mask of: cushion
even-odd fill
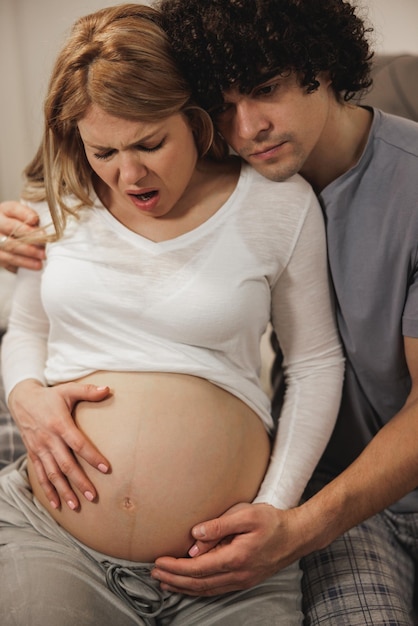
[[[371,105],[390,113],[411,119],[418,122],[418,55],[376,55],[372,72],[373,84],[370,92],[362,99],[362,103]]]

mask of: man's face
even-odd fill
[[[233,150],[249,163],[265,177],[278,182],[286,179],[301,170],[319,143],[328,118],[330,101],[330,81],[318,79],[321,87],[311,93],[307,93],[305,88],[300,86],[296,74],[292,73],[285,76],[279,75],[259,85],[248,95],[241,94],[238,89],[231,89],[224,93],[224,104],[214,116],[216,126]]]

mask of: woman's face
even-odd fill
[[[110,115],[95,105],[91,105],[86,115],[77,123],[88,161],[105,186],[99,186],[101,199],[114,216],[127,226],[133,228],[138,218],[148,217],[159,218],[169,214],[186,191],[195,171],[198,155],[193,135],[187,119],[183,114],[176,114],[155,123],[132,121]]]

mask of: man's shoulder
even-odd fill
[[[413,157],[418,157],[418,123],[409,119],[382,111],[376,108],[374,112],[376,120],[373,133],[375,141],[384,142],[387,146],[404,152]]]

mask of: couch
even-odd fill
[[[418,55],[384,55],[376,56],[373,68],[373,87],[361,101],[393,114],[408,118],[418,122]]]

